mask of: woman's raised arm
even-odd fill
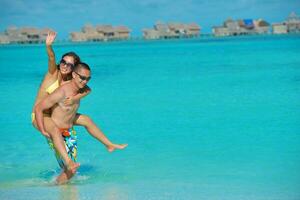
[[[48,58],[48,72],[52,75],[56,72],[57,72],[56,62],[55,60],[55,56],[54,52],[52,48],[52,44],[54,41],[56,37],[56,32],[50,31],[47,36],[46,41],[46,46]]]

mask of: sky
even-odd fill
[[[211,33],[212,26],[222,25],[225,20],[229,18],[236,19],[256,19],[261,18],[270,23],[281,22],[293,11],[300,17],[300,0],[74,0],[70,1],[60,0],[0,0],[0,33],[10,26],[23,27],[50,28],[56,31],[59,39],[69,39],[69,32],[80,31],[85,24],[97,25],[106,24],[110,24],[114,26],[124,25],[130,28],[132,36],[142,36],[142,29],[147,28],[152,28],[157,21],[168,23],[169,22],[196,23],[201,26],[201,33]]]

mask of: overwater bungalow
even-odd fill
[[[265,34],[269,32],[269,27],[270,27],[269,23],[262,19],[255,20],[251,19],[244,19],[234,20],[230,18],[223,23],[223,26],[214,26],[212,29],[214,36],[229,36],[242,35],[261,34]]]
[[[4,33],[0,35],[0,43],[4,44],[11,43],[40,43],[44,42],[47,36],[47,34],[50,30],[49,28],[41,29],[34,28],[30,27],[24,27],[18,28],[13,26],[8,28],[7,28]]]
[[[297,16],[296,13],[292,12],[287,18],[284,22],[278,23],[273,23],[272,26],[272,32],[275,34],[279,34],[296,33],[300,33],[300,17]]]
[[[288,33],[300,33],[300,20],[299,16],[297,16],[295,12],[292,12],[288,17],[285,22],[286,26],[287,24]]]
[[[153,29],[147,28],[148,29],[143,29],[143,35],[144,39],[159,39],[178,38],[183,38],[198,37],[200,34],[200,26],[195,23],[188,24],[178,23],[169,23],[165,24],[165,23],[158,22],[154,25]]]
[[[7,35],[1,34],[0,37],[0,44],[9,44],[10,43],[9,39]]]
[[[286,24],[282,23],[273,23],[272,26],[272,33],[275,34],[286,34],[288,33],[288,29]]]
[[[118,26],[114,27],[110,25],[98,25],[94,27],[91,25],[85,25],[81,30],[80,32],[73,32],[70,34],[71,38],[71,40],[75,42],[88,41],[101,41],[120,40],[124,40],[129,39],[131,30],[128,27],[124,26]]]

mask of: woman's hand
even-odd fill
[[[65,97],[64,104],[65,106],[69,106],[73,104],[74,104],[75,100],[74,101],[73,97],[67,97],[66,99]]]
[[[50,134],[45,131],[40,133],[42,133],[43,136],[44,134],[45,137],[50,139]]]
[[[51,46],[54,41],[56,37],[56,32],[52,31],[49,31],[47,36],[46,39],[46,44],[47,46]]]

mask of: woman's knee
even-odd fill
[[[79,120],[80,118],[80,124],[86,127],[92,124],[93,124],[93,122],[91,118],[89,116],[85,115],[80,115]]]

